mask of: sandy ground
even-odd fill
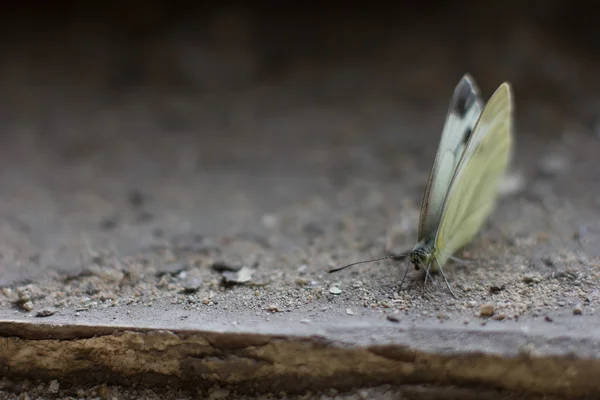
[[[145,50],[143,78],[163,77],[157,84],[108,85],[116,73],[105,65],[77,66],[71,86],[69,70],[42,76],[38,67],[20,68],[27,52],[18,50],[4,68],[6,94],[2,101],[0,164],[0,310],[20,318],[93,317],[110,311],[126,317],[134,324],[147,324],[164,313],[230,320],[232,327],[248,314],[268,325],[274,317],[320,328],[350,319],[373,318],[389,321],[430,321],[485,325],[490,319],[509,325],[544,319],[552,330],[558,315],[566,327],[572,319],[599,318],[600,220],[600,141],[594,129],[600,100],[595,89],[600,84],[593,61],[582,62],[534,29],[516,26],[508,39],[485,38],[465,46],[416,30],[409,40],[398,31],[366,55],[327,60],[301,52],[275,76],[262,77],[261,46],[243,43],[245,34],[217,27],[215,43],[168,31],[158,42],[159,50]],[[489,224],[459,256],[471,262],[450,264],[445,271],[458,297],[453,299],[440,278],[424,287],[422,274],[411,269],[404,287],[398,286],[406,265],[387,261],[362,265],[337,274],[327,274],[327,268],[383,255],[387,245],[399,252],[414,246],[420,202],[453,87],[467,70],[477,78],[486,99],[504,79],[513,82],[517,107],[516,152],[503,195]],[[49,382],[1,381],[0,398],[14,398],[19,393],[57,398],[110,398],[113,390],[121,398],[183,399],[194,394],[108,386],[50,391]],[[165,48],[176,56],[170,66],[158,68],[152,63]],[[356,398],[386,398],[389,388],[378,388],[352,394]],[[223,14],[224,27],[232,21],[250,23],[237,15]],[[95,47],[106,53],[112,37]],[[95,70],[92,83],[83,84],[87,72]],[[225,398],[233,393],[213,395],[208,398]],[[316,398],[337,398],[336,392]],[[225,40],[231,47],[214,45]],[[451,57],[462,52],[471,57]]]

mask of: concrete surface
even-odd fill
[[[504,40],[491,36],[465,46],[445,37],[442,24],[434,41],[418,26],[410,39],[391,29],[385,42],[324,60],[299,51],[276,77],[263,78],[262,46],[244,42],[249,35],[228,29],[252,22],[239,15],[225,13],[212,31],[214,43],[168,31],[158,48],[147,46],[134,65],[147,65],[139,83],[114,87],[113,79],[129,67],[126,62],[102,63],[114,38],[101,39],[89,64],[73,63],[77,49],[54,47],[65,57],[44,75],[39,64],[26,64],[44,52],[27,42],[6,57],[0,159],[0,366],[11,380],[6,393],[15,393],[23,376],[64,385],[156,383],[206,388],[223,385],[241,393],[341,389],[383,385],[436,385],[447,388],[498,390],[490,398],[527,393],[562,396],[599,395],[599,327],[600,142],[595,129],[599,107],[597,64],[554,42],[532,27],[516,26]],[[414,246],[419,206],[452,89],[466,70],[476,77],[486,98],[505,79],[514,83],[517,107],[516,154],[504,195],[491,221],[459,256],[472,262],[449,265],[445,270],[459,298],[452,298],[440,280],[423,288],[422,276],[411,270],[406,287],[398,287],[405,266],[384,261],[331,275],[325,272],[332,266],[381,255],[387,247],[400,250]],[[156,67],[170,50],[172,65]]]

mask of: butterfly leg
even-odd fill
[[[425,275],[424,286],[426,285],[428,279],[429,279],[433,282],[435,281],[430,273],[430,271],[431,263],[426,266],[422,264],[421,265],[425,271]]]
[[[466,264],[472,264],[476,261],[472,260],[465,260],[457,257],[451,256],[448,258],[455,262],[458,262]]]
[[[456,297],[456,296],[452,290],[452,289],[446,277],[444,272],[436,258],[434,260],[436,263],[438,268],[441,273],[446,284],[450,292],[455,299]]]

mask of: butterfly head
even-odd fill
[[[419,246],[414,248],[409,255],[409,260],[414,266],[415,270],[419,270],[421,265],[428,265],[432,257],[431,252],[427,250],[424,246]]]

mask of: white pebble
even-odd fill
[[[339,287],[335,286],[331,286],[329,290],[330,293],[336,295],[338,295],[342,293],[342,291]]]

